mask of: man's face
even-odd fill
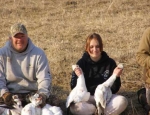
[[[21,53],[22,52],[26,50],[28,43],[28,36],[27,35],[22,33],[19,33],[14,36],[10,38],[11,44],[14,50],[16,50],[16,51]]]

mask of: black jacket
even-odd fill
[[[110,58],[109,57],[106,52],[103,51],[101,55],[102,55],[100,60],[97,62],[92,61],[88,53],[86,52],[84,53],[82,57],[77,63],[77,65],[79,65],[81,67],[84,74],[86,86],[88,91],[92,94],[90,95],[94,95],[95,90],[98,85],[104,82],[112,75],[113,71],[116,66],[116,64],[114,60]],[[117,92],[118,92],[119,89],[121,85],[120,77],[116,77],[118,78],[116,80],[111,88],[113,94]],[[78,78],[75,73],[76,72],[72,72],[71,85],[71,89],[72,89],[76,86],[77,78]]]

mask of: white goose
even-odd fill
[[[22,115],[41,115],[42,110],[39,106],[42,102],[43,101],[39,98],[39,94],[36,93],[36,94],[30,96],[29,99],[29,100],[32,102],[28,104],[22,109],[21,114]]]
[[[18,95],[13,95],[12,97],[15,103],[14,106],[13,104],[14,109],[5,109],[5,111],[1,114],[4,115],[11,115],[9,114],[16,115],[63,115],[61,108],[56,106],[52,106],[48,104],[47,104],[42,108],[38,107],[40,106],[38,105],[42,103],[42,101],[43,100],[39,99],[39,94],[36,93],[36,94],[30,96],[30,99],[31,103],[27,104],[23,109],[21,101],[18,97]]]
[[[70,105],[73,101],[73,103],[82,102],[88,101],[90,97],[90,93],[88,92],[87,91],[86,84],[85,86],[85,81],[84,76],[82,71],[82,74],[78,77],[76,86],[74,88],[70,93],[68,97],[67,96],[66,108],[69,108]],[[72,69],[75,70],[77,68],[79,68],[79,66],[77,65],[72,65]]]
[[[63,114],[61,109],[59,108],[61,107],[52,106],[48,104],[47,104],[42,108],[38,107],[40,106],[38,105],[42,103],[42,100],[39,99],[39,94],[35,93],[37,94],[35,94],[32,96],[30,98],[31,103],[27,104],[22,110],[21,115],[62,115]]]
[[[104,114],[104,110],[106,106],[106,104],[111,100],[109,99],[113,96],[112,95],[111,87],[116,79],[117,76],[116,75],[112,75],[108,80],[101,84],[97,86],[96,90],[95,91],[94,97],[95,99],[98,112],[98,115]],[[121,69],[123,69],[123,65],[121,64],[120,63],[117,67]]]

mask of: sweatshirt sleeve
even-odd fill
[[[37,70],[36,75],[37,80],[38,84],[38,92],[40,93],[44,93],[48,98],[50,94],[51,81],[51,77],[50,70],[49,66],[48,61],[44,52],[43,53],[40,57],[39,57]]]
[[[114,83],[111,88],[112,93],[114,94],[118,92],[121,86],[121,82],[120,77],[117,77]]]
[[[149,28],[145,30],[141,39],[139,45],[136,55],[136,59],[139,64],[144,67],[149,68],[150,68],[150,28]]]
[[[9,91],[7,87],[6,86],[6,77],[4,73],[5,73],[4,66],[3,67],[4,63],[3,65],[4,61],[2,56],[0,56],[0,98],[4,93]]]
[[[112,93],[114,94],[118,92],[121,86],[121,81],[120,77],[117,77],[111,88]],[[116,67],[117,66],[115,61],[111,61],[113,62],[113,64],[111,68],[111,74],[113,74],[113,72]]]
[[[72,90],[75,86],[76,86],[78,77],[75,73],[74,70],[72,73],[70,85]],[[83,70],[82,65],[82,60],[81,59],[79,60],[78,61],[76,64],[80,66],[78,67],[81,67]]]
[[[76,72],[72,72],[71,82],[70,83],[71,89],[72,89],[76,86],[77,80],[77,75],[74,73]]]

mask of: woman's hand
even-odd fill
[[[114,69],[113,74],[114,74],[118,77],[120,77],[120,76],[122,73],[123,69],[123,65],[121,64],[120,64]]]
[[[78,68],[74,68],[76,69],[74,70],[76,75],[79,77],[82,73],[83,75],[83,73],[80,67],[76,67]]]

